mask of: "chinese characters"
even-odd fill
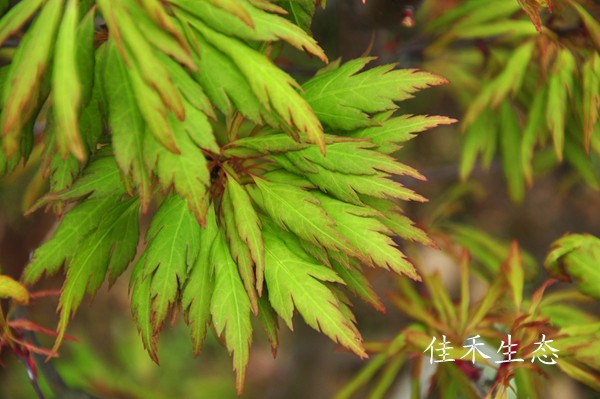
[[[533,353],[539,355],[534,355],[531,360],[532,364],[537,359],[541,362],[549,365],[557,363],[558,355],[555,353],[560,351],[548,345],[554,340],[547,340],[543,333],[542,338],[540,342],[534,342],[538,347]],[[430,364],[434,363],[455,361],[455,359],[449,358],[449,350],[455,348],[448,345],[452,343],[447,340],[444,334],[442,341],[436,345],[441,348],[435,348],[436,337],[434,336],[429,346],[425,349],[424,353],[430,350]],[[504,360],[497,361],[494,363],[523,362],[523,359],[512,357],[517,354],[516,348],[519,343],[512,343],[511,336],[509,333],[506,342],[503,339],[497,352],[499,354],[501,350],[507,350],[502,353]],[[487,359],[491,357],[487,355],[478,347],[486,345],[482,342],[477,342],[477,339],[481,337],[477,335],[466,340],[472,342],[468,345],[462,347],[468,348],[468,352],[459,359],[463,359],[472,353],[471,362],[475,363],[476,353]],[[434,356],[434,351],[440,360],[433,360]]]

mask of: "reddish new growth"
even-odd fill
[[[109,36],[108,28],[107,28],[106,24],[102,24],[101,26],[100,24],[100,31],[96,31],[94,35],[94,46],[96,49],[103,43],[108,40]]]
[[[212,160],[207,165],[210,175],[211,182],[209,190],[209,198],[214,201],[216,199],[222,197],[225,189],[226,176],[226,170],[228,169],[234,171],[237,175],[241,177],[245,175],[253,180],[254,176],[243,163],[247,158],[232,157],[226,158],[219,155],[215,155],[205,150],[201,151]],[[219,214],[221,203],[219,203],[219,208],[217,211],[217,215]]]

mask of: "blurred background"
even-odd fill
[[[520,203],[511,199],[500,157],[494,156],[486,170],[477,164],[467,180],[461,179],[460,168],[464,140],[459,123],[422,132],[395,155],[403,162],[414,167],[427,177],[428,181],[402,180],[404,184],[431,200],[427,203],[402,203],[407,215],[439,241],[448,240],[455,246],[468,246],[485,264],[486,251],[504,246],[514,239],[518,241],[536,271],[526,287],[530,292],[548,277],[541,265],[551,243],[568,232],[600,235],[600,194],[597,187],[581,177],[581,173],[569,163],[534,162],[535,178]],[[144,350],[131,316],[125,275],[108,291],[102,287],[91,306],[82,306],[69,326],[69,333],[82,342],[66,341],[53,365],[71,390],[54,395],[41,375],[40,380],[46,398],[87,398],[82,390],[100,398],[146,399],[173,398],[236,398],[235,377],[227,350],[209,332],[201,354],[194,360],[188,329],[180,317],[171,328],[165,327],[159,342],[160,367],[152,362]],[[328,0],[326,9],[317,6],[311,30],[332,61],[341,56],[343,61],[368,53],[378,57],[370,66],[396,62],[400,68],[420,68],[449,78],[450,84],[425,90],[400,104],[402,113],[440,115],[462,119],[467,104],[475,98],[486,70],[494,62],[493,51],[485,40],[462,40],[435,52],[431,47],[437,36],[426,28],[430,22],[450,11],[460,2],[426,0],[422,6],[419,1],[366,0]],[[261,326],[256,322],[243,398],[332,398],[367,361],[340,350],[330,339],[307,326],[301,318],[295,316],[293,333],[280,324],[280,345],[275,360]],[[18,280],[33,250],[50,237],[57,224],[56,216],[41,210],[26,217],[22,215],[42,188],[33,184],[37,171],[36,162],[31,162],[0,183],[0,265],[3,273]],[[387,310],[385,316],[356,299],[354,310],[364,341],[380,341],[392,339],[409,321],[386,300],[385,293],[397,288],[387,272],[379,269],[366,272]],[[24,367],[8,349],[0,357],[4,367],[0,368],[0,397],[14,399],[36,398]],[[457,269],[453,259],[444,252],[398,241],[399,246],[414,255],[425,270],[439,270],[451,292],[457,293]],[[288,46],[282,49],[277,63],[301,82],[311,77],[323,64]],[[546,398],[593,398],[599,395],[558,373],[548,390]],[[57,324],[57,297],[45,297],[26,309],[29,318],[52,330]],[[61,273],[37,283],[33,290],[59,290],[63,281]],[[487,290],[484,280],[474,280],[472,300],[476,301]],[[400,377],[388,397],[403,398]],[[459,224],[472,230],[451,230],[448,223]],[[52,341],[40,335],[41,345],[51,347]],[[149,222],[150,212],[142,222],[142,235]],[[515,18],[526,18],[523,12],[507,13]],[[588,309],[599,313],[592,304]]]

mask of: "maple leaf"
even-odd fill
[[[199,223],[204,223],[207,207],[204,199],[210,179],[205,157],[198,145],[194,143],[182,124],[172,123],[174,137],[181,154],[174,154],[168,151],[151,136],[147,134],[144,140],[144,157],[147,168],[157,174],[164,191],[173,185],[176,192],[186,198]],[[209,123],[204,126],[209,132],[199,132],[198,134],[211,134]],[[176,121],[174,114],[172,118]]]
[[[140,198],[142,212],[146,212],[150,199],[150,179],[144,166],[143,151],[143,143],[146,133],[143,119],[137,106],[134,94],[128,79],[127,67],[117,51],[115,44],[110,40],[105,50],[104,58],[105,68],[102,80],[109,107],[109,124],[111,128],[115,158],[125,176],[131,176],[138,188],[138,194]]]
[[[281,39],[286,41],[300,50],[305,50],[318,57],[326,63],[327,59],[323,51],[312,37],[306,34],[301,28],[278,16],[261,10],[254,4],[250,2],[240,2],[250,16],[255,25],[251,27],[245,23],[237,16],[209,2],[200,2],[185,0],[179,0],[177,5],[191,13],[184,15],[191,25],[195,25],[199,20],[219,32],[229,36],[235,36],[245,40],[262,41],[272,42]]]
[[[336,251],[343,251],[353,256],[361,258],[362,254],[348,242],[346,238],[335,230],[335,221],[320,206],[320,202],[312,193],[291,185],[268,182],[256,178],[256,183],[263,196],[265,208],[275,223],[283,229],[291,231],[307,241],[319,247],[323,246]]]
[[[194,264],[189,272],[189,276],[183,288],[181,302],[187,322],[192,324],[191,335],[193,343],[193,352],[196,357],[200,352],[206,335],[207,323],[211,322],[210,304],[214,287],[213,268],[209,260],[211,249],[215,240],[219,233],[219,229],[217,225],[215,211],[212,203],[207,212],[206,224],[205,228],[200,230],[199,252]]]
[[[227,179],[227,190],[230,198],[235,220],[235,225],[240,239],[247,244],[252,256],[252,260],[256,268],[256,284],[260,296],[262,292],[264,264],[264,246],[262,241],[261,228],[261,224],[250,198],[244,187],[240,185],[233,179]]]
[[[146,262],[146,254],[142,253],[135,266],[131,275],[129,289],[131,293],[131,311],[139,333],[140,333],[144,347],[148,351],[149,355],[154,362],[159,364],[157,353],[157,336],[154,332],[154,326],[152,322],[152,302],[150,294],[151,283],[152,277],[143,278],[144,266]]]
[[[58,329],[58,335],[53,348],[55,353],[62,341],[71,313],[76,311],[86,290],[92,300],[97,290],[104,282],[107,271],[110,270],[110,284],[114,283],[117,276],[121,274],[135,256],[139,237],[138,217],[139,211],[139,198],[132,198],[113,205],[103,217],[96,231],[90,231],[82,240],[69,265],[67,276],[61,292],[59,307],[61,311]]]
[[[151,319],[155,335],[161,329],[169,309],[178,296],[179,288],[185,281],[188,271],[194,263],[199,250],[199,242],[200,226],[189,209],[187,201],[178,195],[173,195],[164,200],[152,221],[146,235],[147,246],[144,252],[144,263],[143,280],[148,279],[151,275],[150,296],[152,303],[152,315]]]
[[[229,57],[241,71],[250,85],[254,94],[268,111],[273,108],[288,125],[294,124],[311,142],[316,144],[323,153],[325,152],[325,144],[321,122],[315,115],[311,107],[301,95],[295,91],[293,87],[300,88],[296,81],[286,73],[272,64],[272,62],[263,55],[245,45],[237,39],[228,37],[213,30],[203,24],[199,23],[194,26],[208,42],[217,47]]]
[[[373,291],[369,282],[361,273],[360,267],[356,262],[352,262],[352,267],[349,268],[344,266],[335,260],[331,260],[332,269],[344,280],[347,289],[358,296],[366,302],[370,304],[377,310],[383,313],[386,312],[384,306],[375,292]]]
[[[211,264],[215,270],[215,285],[210,307],[216,332],[220,337],[225,331],[225,338],[228,350],[233,354],[233,361],[236,372],[236,384],[238,395],[242,392],[249,355],[249,350],[252,340],[252,328],[250,318],[251,308],[247,293],[244,288],[236,265],[230,254],[224,234],[220,231],[213,243],[210,259]]]
[[[397,248],[390,237],[392,233],[386,226],[371,216],[383,216],[380,212],[375,210],[350,204],[336,200],[318,191],[314,191],[313,195],[320,201],[322,207],[336,222],[334,229],[347,238],[349,242],[367,256],[373,266],[378,266],[389,270],[389,268],[400,274],[405,274],[415,280],[422,281],[412,265]]]
[[[394,143],[405,142],[415,137],[415,133],[423,131],[437,126],[441,124],[450,124],[458,121],[454,119],[440,116],[430,116],[418,115],[414,116],[407,114],[388,119],[391,113],[387,112],[374,116],[372,119],[380,125],[366,127],[347,133],[348,136],[356,138],[368,138],[373,143],[379,145],[373,150],[386,154],[390,154],[402,148]]]
[[[118,197],[107,196],[107,197],[95,199],[89,199],[81,203],[65,214],[52,238],[34,251],[31,262],[26,267],[24,273],[24,282],[27,284],[34,284],[45,272],[48,277],[55,274],[64,263],[69,265],[83,237],[89,232],[96,229],[107,211],[118,201]]]
[[[376,67],[361,73],[357,74],[373,57],[352,60],[340,66],[339,60],[333,62],[327,67],[318,72],[315,76],[302,85],[306,100],[310,105],[320,121],[334,129],[351,130],[359,127],[377,125],[377,122],[370,119],[367,113],[374,113],[397,108],[393,101],[401,101],[412,97],[411,93],[435,85],[447,83],[446,79],[432,74],[411,69],[401,69],[393,70],[395,64]]]
[[[263,230],[263,237],[265,245],[265,277],[269,293],[269,299],[273,307],[290,328],[293,329],[291,320],[294,308],[297,308],[307,324],[319,331],[323,332],[333,340],[350,349],[362,357],[367,357],[361,342],[361,338],[355,329],[350,326],[341,310],[337,299],[322,281],[333,281],[343,283],[340,277],[330,269],[316,262],[310,257],[300,257],[297,252],[289,249],[284,242],[277,237],[277,227],[273,226]]]
[[[237,263],[239,272],[250,301],[252,309],[256,316],[258,313],[258,298],[255,287],[256,281],[253,266],[253,260],[248,245],[240,237],[234,214],[233,203],[231,196],[232,179],[229,179],[224,193],[222,197],[221,208],[224,220],[224,225],[232,259]],[[264,267],[264,259],[263,261],[263,269]]]

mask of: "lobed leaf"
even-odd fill
[[[447,82],[444,78],[424,72],[418,72],[413,69],[392,70],[395,65],[389,65],[376,67],[358,74],[361,69],[374,58],[359,58],[348,62],[338,67],[338,62],[334,63],[330,68],[320,73],[302,85],[305,95],[304,97],[320,120],[333,129],[350,130],[366,126],[378,125],[365,113],[373,113],[397,108],[393,101],[401,101],[412,97],[411,93],[433,85],[439,85]]]
[[[102,198],[86,200],[65,214],[51,240],[43,244],[34,251],[31,262],[26,267],[24,273],[24,284],[32,284],[39,280],[45,272],[47,276],[54,275],[64,263],[68,266],[71,262],[76,251],[81,241],[90,231],[95,230],[108,210],[118,201],[120,197],[108,196]]]
[[[323,51],[312,37],[308,35],[300,28],[281,17],[262,11],[249,1],[240,2],[255,23],[255,27],[250,27],[236,16],[219,7],[207,1],[195,2],[191,5],[189,0],[180,0],[179,5],[188,10],[194,8],[194,14],[188,19],[194,27],[198,19],[217,31],[226,35],[246,40],[272,42],[280,39],[286,41],[301,51],[305,50],[318,57],[324,62],[328,61]]]
[[[55,352],[61,344],[69,320],[76,311],[83,298],[84,293],[87,292],[92,300],[97,290],[103,283],[108,270],[110,270],[110,283],[112,284],[134,258],[139,238],[138,216],[139,212],[139,201],[136,197],[114,204],[103,217],[96,231],[90,231],[81,241],[70,263],[66,279],[62,289],[59,303],[60,319],[58,326],[58,335],[52,350]]]
[[[42,197],[41,201],[72,200],[80,198],[89,194],[89,199],[110,196],[122,196],[126,192],[120,177],[120,170],[113,156],[103,156],[95,159],[85,168],[83,176],[76,180],[74,184],[68,189],[58,192],[51,192]]]
[[[151,196],[150,189],[150,180],[144,165],[144,157],[143,144],[146,134],[144,122],[137,105],[134,93],[128,78],[128,70],[125,63],[118,53],[113,41],[109,40],[105,55],[105,67],[102,80],[109,107],[109,124],[111,129],[113,146],[116,160],[121,170],[126,177],[130,177],[137,186],[143,214],[147,209]]]
[[[129,288],[131,293],[131,311],[139,333],[140,333],[144,347],[148,352],[151,358],[155,363],[159,364],[157,353],[157,336],[154,332],[154,326],[152,322],[152,302],[150,292],[152,276],[143,279],[144,266],[146,262],[146,254],[142,253],[135,266],[131,275]]]
[[[227,188],[234,214],[234,218],[236,229],[240,239],[247,244],[249,250],[252,256],[252,260],[256,269],[256,285],[260,297],[262,295],[264,264],[264,245],[262,241],[261,224],[250,197],[244,188],[233,179],[227,178]]]
[[[279,1],[278,3],[282,8],[289,13],[283,17],[288,19],[301,28],[308,34],[311,34],[310,28],[315,10],[315,1],[311,0],[293,0],[289,1]]]
[[[210,307],[214,326],[218,336],[224,335],[229,352],[233,354],[233,361],[236,372],[236,384],[238,395],[242,392],[249,355],[249,350],[252,340],[252,327],[250,319],[250,304],[247,293],[244,289],[237,267],[231,256],[223,233],[219,232],[212,246],[210,258],[210,263],[215,269],[215,285]]]
[[[263,196],[265,208],[275,223],[281,228],[287,231],[291,231],[299,237],[318,247],[322,246],[337,251],[343,251],[352,256],[363,258],[359,251],[351,245],[346,238],[335,230],[335,222],[321,206],[319,200],[311,193],[290,185],[268,182],[261,179],[254,179]]]
[[[300,87],[291,77],[273,64],[268,58],[247,46],[237,39],[228,37],[217,32],[202,24],[194,25],[209,43],[223,51],[239,68],[247,80],[254,94],[269,112],[272,107],[288,125],[293,124],[302,133],[324,153],[325,145],[321,123],[314,113],[310,106],[301,95],[296,92],[293,87]]]
[[[178,124],[174,115],[170,113],[172,122],[173,136],[176,140],[180,151],[179,155],[167,151],[150,135],[146,135],[144,142],[144,157],[147,168],[157,174],[164,191],[173,186],[176,192],[186,199],[198,222],[203,225],[207,209],[205,198],[210,179],[206,159],[202,151],[191,139],[183,124]]]
[[[407,141],[415,137],[415,133],[423,131],[437,126],[441,124],[451,124],[457,122],[455,119],[439,116],[430,116],[418,115],[414,116],[407,114],[394,118],[388,119],[383,121],[373,116],[374,121],[378,122],[378,126],[371,126],[355,130],[346,135],[356,138],[368,138],[373,143],[378,145],[378,147],[374,150],[386,154],[390,154],[402,148],[395,143]]]
[[[213,203],[207,210],[206,228],[200,230],[199,252],[195,262],[189,273],[189,277],[182,289],[182,295],[181,304],[186,316],[187,323],[192,325],[191,334],[193,345],[194,356],[197,356],[201,351],[206,334],[207,326],[211,321],[210,305],[215,281],[213,275],[213,266],[209,260],[211,249],[219,232]]]
[[[367,279],[361,274],[361,270],[356,262],[352,262],[352,268],[345,267],[336,261],[331,259],[331,264],[334,271],[344,280],[347,289],[362,299],[367,303],[371,304],[375,309],[385,314],[386,312],[385,308],[376,293],[372,290],[371,285]]]
[[[412,265],[396,247],[391,238],[386,235],[392,232],[380,222],[371,216],[381,215],[378,211],[338,201],[322,193],[313,191],[313,195],[320,201],[322,207],[335,221],[336,225],[334,229],[349,240],[351,245],[359,249],[368,259],[371,266],[378,266],[387,270],[391,269],[400,274],[404,274],[417,281],[422,281]]]
[[[365,204],[368,205],[381,212],[384,216],[376,216],[376,218],[395,234],[403,239],[417,242],[435,249],[439,249],[439,246],[422,230],[414,226],[414,223],[407,217],[400,214],[404,212],[397,204],[390,200],[381,198],[381,199],[363,195],[359,195],[360,200]]]
[[[320,330],[333,340],[350,349],[361,357],[368,357],[361,343],[361,337],[349,322],[340,309],[338,300],[334,295],[321,281],[334,281],[341,282],[341,280],[333,271],[318,263],[299,257],[297,253],[292,251],[271,231],[263,230],[263,237],[265,245],[265,278],[269,292],[269,299],[273,307],[290,328],[292,328],[291,320],[294,308],[296,307],[307,323],[318,331]]]
[[[234,213],[231,190],[233,178],[228,178],[227,183],[220,206],[224,221],[224,226],[231,256],[234,262],[236,263],[251,305],[252,310],[255,315],[258,315],[258,298],[255,287],[256,281],[253,267],[254,263],[248,245],[239,236]]]
[[[146,235],[147,246],[144,252],[145,261],[142,279],[148,279],[151,275],[150,296],[152,302],[151,319],[155,335],[160,331],[165,320],[169,309],[175,301],[179,292],[179,288],[185,281],[188,271],[194,263],[199,251],[198,247],[200,230],[200,226],[196,220],[190,212],[187,201],[178,195],[172,195],[163,201],[152,221]]]

